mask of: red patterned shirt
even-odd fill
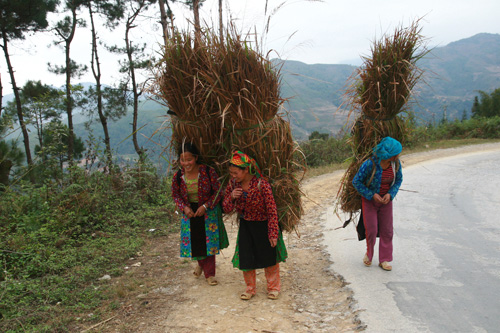
[[[205,165],[199,165],[198,188],[198,202],[200,205],[205,204],[209,209],[213,209],[220,200],[221,196],[219,192],[220,184],[217,174],[214,169]],[[177,180],[177,174],[173,175],[171,188],[172,190],[172,196],[176,205],[181,212],[183,211],[184,207],[189,205],[188,193],[186,183],[184,179],[184,170],[181,168],[181,178],[179,183]]]
[[[242,188],[241,183],[235,182],[234,180],[230,181],[226,188],[223,203],[223,208],[225,213],[229,213],[235,210],[239,213],[242,218],[248,221],[268,221],[268,235],[269,239],[277,239],[279,230],[277,209],[275,201],[273,196],[271,187],[268,181],[262,178],[259,180],[254,176],[251,180],[247,191],[244,191],[242,196],[234,201],[231,196],[231,195],[234,188]]]
[[[386,193],[387,194],[391,186],[394,179],[394,173],[392,168],[390,164],[389,167],[383,170],[382,174],[380,190],[379,191],[379,195],[383,197]]]

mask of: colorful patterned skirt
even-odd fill
[[[200,260],[212,255],[218,254],[221,249],[226,248],[229,244],[226,230],[221,215],[221,208],[218,204],[214,209],[207,209],[205,216],[196,217],[189,219],[184,214],[181,223],[181,234],[180,257],[190,257],[193,259]],[[190,203],[191,208],[195,213],[198,208],[198,203]]]
[[[234,255],[232,260],[233,266],[245,271],[273,266],[280,262],[284,262],[288,257],[282,234],[280,229],[276,248],[271,247],[268,236],[268,221],[247,221],[241,218]]]

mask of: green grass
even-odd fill
[[[177,219],[172,218],[173,204],[168,194],[168,180],[160,178],[150,171],[129,170],[117,174],[109,175],[98,172],[87,174],[82,170],[73,174],[74,183],[60,184],[48,182],[40,187],[23,183],[0,194],[0,264],[2,268],[0,275],[0,332],[32,331],[43,332],[67,331],[69,327],[76,325],[78,314],[93,314],[79,317],[78,323],[90,324],[102,320],[103,312],[107,309],[103,305],[110,302],[109,311],[117,307],[120,298],[130,288],[136,288],[132,285],[119,287],[99,280],[105,273],[115,278],[123,275],[127,261],[138,253],[151,238],[164,236],[174,229]],[[154,234],[147,231],[155,228]]]

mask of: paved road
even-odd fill
[[[366,243],[357,241],[353,225],[345,229],[333,230],[341,223],[330,208],[324,217],[326,221],[325,243],[333,261],[332,270],[343,276],[353,290],[360,310],[360,318],[367,325],[367,332],[500,332],[500,151],[475,153],[429,161],[405,168],[403,184],[394,204],[395,227],[393,272],[386,272],[378,267],[378,253],[376,249],[373,267],[364,267],[362,260]]]

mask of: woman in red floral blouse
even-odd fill
[[[214,169],[210,167],[199,163],[199,153],[196,147],[190,143],[184,143],[179,149],[179,160],[181,168],[174,176],[172,180],[172,196],[178,209],[184,213],[181,222],[181,236],[180,253],[181,257],[189,257],[198,261],[194,274],[197,278],[203,272],[209,284],[214,286],[218,283],[215,277],[216,266],[215,261],[215,255],[222,249],[228,246],[227,236],[222,219],[219,202],[221,198],[218,177]]]
[[[227,213],[237,210],[239,217],[239,228],[235,253],[232,260],[233,266],[243,271],[246,289],[239,297],[244,300],[248,300],[256,294],[256,269],[264,267],[267,284],[268,298],[277,299],[281,288],[279,270],[279,262],[286,260],[287,255],[285,246],[278,222],[277,209],[269,182],[261,176],[257,163],[247,155],[239,151],[235,151],[232,156],[229,171],[232,178],[226,189],[223,202],[223,209]]]

